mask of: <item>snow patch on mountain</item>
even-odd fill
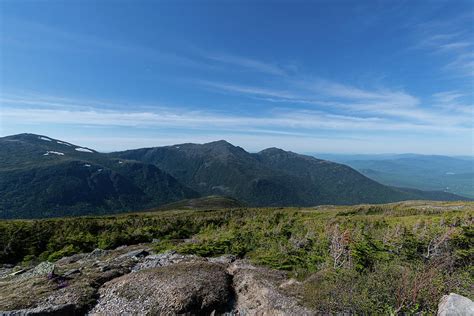
[[[51,154],[57,155],[64,156],[64,153],[60,152],[52,151],[48,151],[44,154],[43,155],[43,156],[47,156]]]
[[[94,153],[93,152],[93,151],[89,149],[80,147],[74,149],[77,151],[82,152]]]

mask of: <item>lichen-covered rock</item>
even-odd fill
[[[186,262],[161,267],[143,270],[117,278],[103,285],[99,290],[100,297],[97,305],[92,309],[91,314],[119,315],[123,314],[142,315],[170,315],[188,313],[195,314],[210,313],[214,311],[223,312],[230,308],[228,304],[231,297],[231,279],[223,265],[201,261],[192,263]]]
[[[21,274],[21,278],[26,278],[42,276],[46,276],[54,274],[55,268],[55,264],[51,263],[52,262],[44,261],[46,262],[42,262],[39,264],[34,268],[33,269]]]
[[[35,315],[40,316],[48,315],[49,316],[65,316],[72,315],[70,316],[76,315],[75,310],[73,304],[66,304],[62,305],[43,307],[39,307],[28,309],[17,310],[11,311],[6,311],[4,312],[0,311],[0,315],[5,316],[22,316],[26,315],[31,316]]]
[[[141,270],[166,266],[178,263],[185,262],[189,262],[206,261],[206,259],[192,255],[185,255],[179,254],[174,251],[170,251],[160,254],[150,255],[145,257],[132,268],[132,272],[136,272]]]
[[[444,295],[440,301],[438,307],[438,311],[437,316],[469,316],[474,315],[474,302],[468,298],[454,293],[450,293],[449,295]]]

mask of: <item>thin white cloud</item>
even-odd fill
[[[231,55],[223,54],[205,54],[204,57],[213,61],[226,64],[234,65],[239,67],[257,72],[281,76],[286,75],[286,71],[282,68],[276,65],[249,58]]]
[[[461,15],[455,19],[436,21],[429,23],[418,24],[415,29],[416,39],[417,43],[414,44],[414,48],[424,50],[430,53],[435,53],[444,55],[448,61],[442,69],[446,71],[461,77],[470,77],[474,76],[474,54],[472,53],[474,49],[474,37],[472,31],[472,26],[474,22],[474,18],[471,11],[471,13]]]
[[[472,126],[472,120],[468,117],[454,113],[447,113],[440,108],[425,106],[418,98],[403,91],[395,91],[386,89],[370,91],[323,80],[294,80],[287,85],[293,87],[291,91],[232,84],[203,81],[198,82],[219,91],[230,92],[257,98],[265,101],[286,104],[304,104],[319,109],[323,108],[330,112],[336,110],[366,119],[367,116],[382,117],[388,120],[408,121],[414,123],[441,127]]]
[[[291,133],[310,134],[318,130],[353,131],[369,131],[436,132],[456,133],[470,131],[469,127],[455,125],[448,121],[444,124],[435,124],[404,122],[375,116],[367,117],[351,116],[312,110],[273,111],[261,116],[245,116],[229,114],[222,114],[203,111],[194,111],[172,108],[160,108],[153,111],[135,111],[92,109],[80,110],[76,107],[70,107],[66,103],[62,109],[55,106],[51,108],[33,108],[29,101],[22,105],[20,100],[12,106],[4,100],[0,100],[2,104],[1,113],[2,118],[10,124],[46,124],[69,125],[106,126],[124,126],[140,128],[144,127],[151,128],[155,127],[168,128],[213,130],[232,130],[236,132],[244,132],[250,130],[255,132],[270,133],[278,131],[274,134]]]
[[[457,112],[463,115],[467,114],[468,116],[466,118],[471,120],[471,122],[474,122],[474,105],[463,102],[463,100],[470,100],[466,95],[457,91],[443,91],[445,92],[440,92],[433,95],[433,106],[451,112]]]

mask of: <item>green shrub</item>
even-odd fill
[[[65,247],[58,251],[56,251],[48,255],[47,260],[53,262],[63,257],[70,256],[72,255],[80,252],[80,249],[75,247],[75,246],[70,244],[70,245],[65,246]]]

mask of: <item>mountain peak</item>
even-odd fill
[[[230,143],[225,140],[220,140],[211,142],[201,145],[205,148],[208,148],[222,152],[234,152],[232,153],[239,152],[246,152],[243,148],[234,145]]]
[[[286,151],[282,149],[275,147],[269,147],[271,148],[267,148],[259,152],[259,154],[269,155],[282,154],[286,154],[291,152],[287,151]]]
[[[217,140],[212,142],[206,143],[203,145],[210,146],[220,146],[233,147],[237,147],[233,145],[225,140]]]
[[[59,140],[44,135],[29,133],[20,133],[22,134],[17,134],[9,136],[4,137],[4,139],[13,140],[25,141],[32,142],[41,142],[45,141],[52,142],[58,142]]]

